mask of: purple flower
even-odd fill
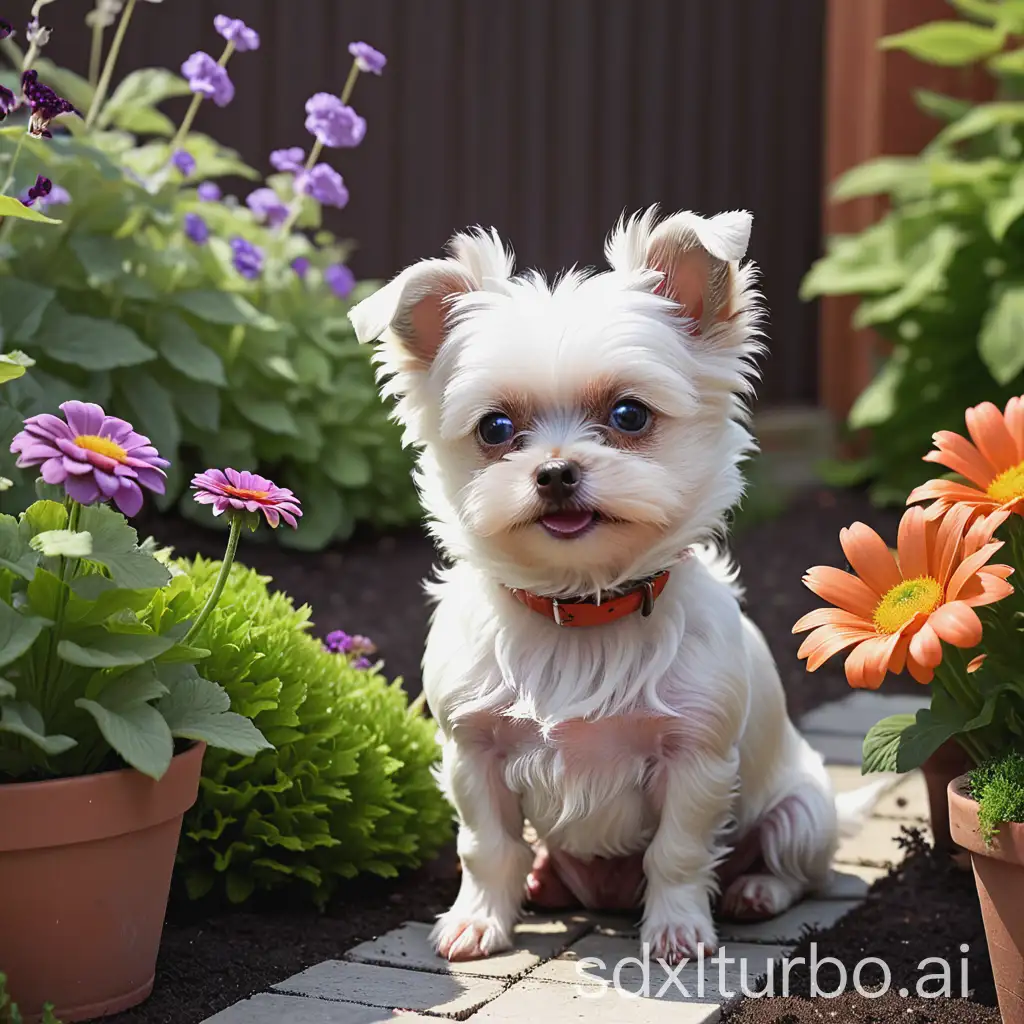
[[[35,45],[38,49],[42,49],[49,41],[52,33],[50,28],[41,26],[38,17],[34,17],[27,23],[26,30],[26,38],[29,43]]]
[[[336,630],[327,634],[324,641],[324,648],[331,653],[348,653],[351,651],[353,638],[343,630]]]
[[[206,202],[215,202],[220,200],[222,195],[221,189],[216,183],[207,181],[200,184],[197,189],[197,195],[200,200]]]
[[[355,656],[354,667],[359,668],[370,668],[370,663],[365,656],[375,654],[377,650],[376,646],[369,638],[359,635],[350,635],[342,630],[336,630],[327,634],[323,643],[324,649],[332,653]]]
[[[297,528],[297,518],[302,516],[301,503],[290,489],[278,487],[269,479],[247,471],[240,472],[230,468],[224,470],[210,469],[195,476],[190,484],[195,491],[194,499],[197,503],[213,505],[213,514],[217,517],[230,509],[242,512],[262,512],[271,527],[276,528],[282,520],[293,528]]]
[[[238,273],[250,280],[257,278],[261,273],[263,265],[263,253],[257,246],[242,237],[234,237],[230,241],[233,257],[233,264]]]
[[[387,62],[387,57],[370,45],[364,42],[354,42],[349,45],[348,50],[355,60],[356,64],[360,71],[365,73],[369,72],[380,76]]]
[[[268,187],[263,187],[255,190],[246,197],[246,204],[257,218],[265,221],[272,227],[281,224],[287,219],[289,212],[287,205],[283,203],[274,190]]]
[[[333,148],[358,146],[366,133],[366,122],[349,106],[342,104],[340,98],[330,93],[317,93],[308,100],[305,107],[307,114],[305,128],[319,140],[322,145]]]
[[[38,73],[31,68],[22,74],[22,89],[26,102],[30,105],[31,113],[28,130],[33,137],[51,138],[52,134],[49,130],[50,123],[63,113],[79,113],[69,101],[58,96],[54,90],[38,81]]]
[[[18,101],[13,92],[0,84],[0,121],[4,120],[8,114],[16,108]]]
[[[183,176],[188,177],[194,172],[197,163],[190,153],[183,149],[178,149],[173,154],[171,158],[171,163]]]
[[[71,202],[71,196],[66,189],[58,185],[53,185],[49,194],[39,199],[39,206],[42,208],[58,205],[65,205]]]
[[[220,13],[214,17],[214,26],[216,31],[240,52],[255,50],[260,46],[260,38],[257,32],[249,27],[240,19],[230,18]]]
[[[323,276],[325,281],[337,297],[344,299],[350,295],[356,284],[356,280],[351,270],[343,264],[334,264],[324,269]]]
[[[270,163],[277,170],[281,172],[299,172],[304,168],[305,152],[300,146],[272,151],[270,155]]]
[[[187,237],[194,243],[198,245],[204,244],[208,239],[210,233],[208,226],[203,218],[198,213],[190,212],[185,214],[184,223],[184,230]]]
[[[14,31],[13,26],[9,22],[4,19],[0,19],[0,40],[4,39],[11,35]]]
[[[17,466],[21,468],[40,466],[41,478],[50,485],[63,485],[68,496],[83,505],[112,500],[125,516],[133,516],[141,509],[143,498],[140,486],[159,494],[164,494],[167,460],[161,458],[147,437],[136,433],[130,423],[106,414],[98,404],[69,401],[59,406],[67,421],[51,414],[42,414],[26,419],[23,430],[13,440],[10,450],[18,455]]]
[[[226,70],[222,67],[208,54],[202,51],[196,51],[181,65],[181,72],[188,82],[191,91],[213,100],[216,105],[223,107],[230,103],[234,96],[235,90]]]
[[[33,206],[36,201],[49,195],[52,189],[52,182],[48,179],[41,175],[37,175],[36,183],[28,189],[26,194],[20,201],[27,207]]]
[[[310,268],[311,262],[307,257],[301,256],[296,258],[292,261],[291,266],[294,271],[299,278],[304,280]]]
[[[321,162],[308,171],[302,171],[294,178],[294,188],[297,193],[310,195],[321,204],[343,208],[349,202],[349,193],[340,174],[327,164]]]
[[[352,662],[352,667],[356,669],[363,670],[371,668],[372,664],[369,659],[364,656],[360,656]]]

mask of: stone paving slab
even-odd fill
[[[776,917],[766,921],[750,922],[723,921],[719,925],[719,938],[724,942],[778,943],[791,946],[796,945],[807,929],[819,930],[829,927],[858,905],[860,900],[828,900],[806,899]]]
[[[835,860],[838,865],[859,864],[882,868],[901,863],[905,858],[906,852],[897,842],[903,824],[912,824],[923,831],[926,837],[930,841],[930,830],[926,824],[915,822],[904,822],[898,819],[872,817],[866,822],[858,834],[852,837],[846,837],[841,840]]]
[[[590,927],[590,921],[582,914],[569,914],[561,918],[547,917],[527,918],[515,928],[515,949],[482,960],[458,963],[450,963],[436,954],[429,940],[432,924],[409,922],[372,941],[364,942],[345,954],[345,960],[445,974],[460,974],[493,978],[510,978],[520,975],[540,962],[558,954]]]
[[[827,733],[810,732],[805,734],[806,739],[813,749],[822,755],[827,765],[861,766],[863,735],[846,735]]]
[[[769,960],[780,960],[789,948],[776,944],[724,943],[716,960],[707,954],[701,962],[694,958],[679,970],[677,976],[685,991],[680,990],[657,959],[649,955],[645,959],[643,950],[636,938],[609,934],[599,931],[584,937],[563,954],[535,969],[529,979],[582,987],[604,988],[610,985],[627,993],[643,993],[659,1002],[727,1002],[739,992],[741,981],[745,980],[748,989],[754,987],[757,979],[767,971]]]
[[[437,1015],[464,1017],[502,991],[502,984],[495,980],[455,975],[441,975],[329,959],[274,986],[274,991],[324,1000],[338,1000],[378,1007],[399,1008],[429,1012]]]
[[[515,985],[470,1018],[473,1024],[522,1024],[529,1021],[547,1021],[559,1024],[690,1024],[717,1024],[721,1015],[719,1005],[707,1002],[672,1002],[650,998],[630,998],[603,987],[587,988],[544,982],[531,977]],[[396,1024],[404,1024],[405,1018],[397,1018]]]
[[[827,765],[826,770],[836,793],[848,792],[875,784],[882,780],[886,782],[885,792],[906,780],[908,776],[895,773],[872,773],[865,775],[861,773],[859,761],[856,765],[835,764]]]
[[[907,774],[893,789],[886,792],[874,809],[874,816],[927,821],[931,819],[926,784],[922,772],[917,771]]]
[[[889,694],[867,691],[858,691],[839,700],[821,705],[804,715],[799,722],[802,733],[827,733],[852,736],[862,739],[875,724],[882,719],[897,714],[914,714],[919,709],[929,705],[929,694],[915,695]]]
[[[304,997],[262,993],[232,1005],[206,1020],[203,1024],[438,1024],[438,1018],[414,1014],[403,1014],[397,1017],[391,1009],[344,1002],[332,1002]]]
[[[828,886],[821,892],[814,894],[817,899],[863,900],[873,883],[887,874],[887,869],[860,864],[851,864],[845,863],[835,865]]]

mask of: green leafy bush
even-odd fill
[[[969,777],[970,794],[979,804],[979,822],[984,839],[989,845],[998,833],[1000,824],[1024,822],[1024,754],[1017,751],[1011,751],[1003,757],[980,766],[971,771]]]
[[[275,747],[248,758],[211,750],[206,755],[198,802],[186,817],[179,853],[179,870],[193,898],[216,888],[238,903],[257,889],[270,889],[295,880],[309,887],[316,901],[323,902],[339,880],[366,871],[386,876],[430,858],[451,834],[451,815],[429,771],[438,756],[433,723],[408,706],[399,682],[387,683],[375,668],[359,669],[344,655],[328,653],[308,632],[310,608],[295,609],[288,596],[267,591],[267,579],[236,563],[219,603],[195,639],[212,652],[196,669],[228,690],[235,711],[250,718]],[[174,617],[192,617],[219,569],[219,563],[200,560],[176,563],[195,587],[181,590],[168,605]]]
[[[831,238],[827,254],[812,267],[803,284],[802,297],[852,294],[862,298],[854,319],[856,327],[876,329],[892,346],[875,379],[856,401],[848,420],[851,429],[871,428],[871,449],[866,459],[842,469],[843,482],[873,481],[873,496],[880,502],[902,503],[909,490],[930,476],[920,457],[934,431],[959,427],[964,408],[986,399],[1001,404],[1024,388],[1024,102],[1014,98],[1024,81],[1024,49],[1004,49],[1024,32],[1024,4],[983,0],[954,0],[954,6],[983,25],[965,21],[935,22],[883,40],[882,47],[903,49],[918,58],[935,64],[964,65],[983,59],[1000,81],[1002,96],[998,102],[975,105],[925,91],[917,93],[918,106],[947,123],[919,156],[878,158],[850,171],[834,184],[832,195],[838,201],[872,195],[887,195],[891,207],[881,220],[857,235]]]
[[[17,1005],[13,1003],[6,991],[6,975],[0,972],[0,1024],[23,1024],[23,1020]],[[62,1024],[54,1015],[52,1003],[44,1005],[40,1024]]]
[[[7,216],[0,231],[0,349],[19,347],[38,363],[33,374],[10,383],[0,395],[0,474],[15,483],[0,499],[0,510],[19,510],[31,500],[31,483],[7,455],[7,443],[21,419],[72,398],[93,401],[134,422],[174,464],[163,505],[179,499],[192,471],[210,466],[262,466],[305,499],[309,510],[299,529],[281,540],[311,550],[348,535],[358,520],[389,527],[418,516],[408,457],[376,391],[368,355],[354,339],[345,311],[373,285],[362,285],[342,300],[329,285],[352,246],[321,230],[321,207],[310,195],[294,195],[292,173],[272,174],[262,183],[295,211],[296,219],[278,225],[231,196],[221,201],[201,201],[197,186],[224,175],[256,181],[264,176],[207,135],[180,131],[160,109],[162,101],[190,92],[183,77],[159,67],[129,73],[105,98],[90,81],[43,58],[22,54],[8,38],[2,46],[14,69],[0,79],[17,93],[26,58],[45,81],[92,118],[61,117],[50,140],[29,135],[14,113],[0,130],[0,170],[7,169],[15,195],[44,173],[71,201],[44,206],[54,223],[25,225]],[[236,266],[233,238],[257,247],[263,255],[262,272],[246,277]],[[170,159],[183,149],[195,164],[186,175]],[[204,242],[193,226],[201,221],[209,236]],[[194,514],[193,504],[185,500],[183,514]],[[259,53],[234,58],[257,61]]]

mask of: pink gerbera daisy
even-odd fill
[[[240,472],[230,468],[224,470],[210,469],[195,476],[191,484],[195,491],[194,499],[199,503],[212,505],[214,514],[219,516],[230,509],[248,512],[262,511],[269,525],[276,528],[282,519],[293,528],[297,528],[297,520],[302,514],[300,501],[290,489],[279,487],[266,478],[248,471]]]

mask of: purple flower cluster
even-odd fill
[[[231,238],[230,246],[232,250],[233,264],[237,272],[247,279],[252,280],[258,277],[262,271],[264,258],[263,253],[257,246],[245,239],[240,237]]]
[[[323,643],[323,649],[331,653],[342,654],[352,659],[353,668],[364,669],[371,667],[371,663],[368,656],[377,653],[376,645],[367,637],[358,635],[350,635],[340,629],[327,634]]]
[[[178,149],[173,154],[171,158],[171,163],[183,176],[188,177],[195,171],[196,165],[196,161],[189,152],[183,149]]]
[[[304,170],[297,174],[294,181],[294,188],[297,193],[310,195],[321,204],[343,208],[349,202],[349,193],[340,174],[327,164],[319,163],[308,171]]]
[[[223,107],[230,103],[234,97],[235,88],[225,68],[218,64],[207,52],[197,50],[181,66],[182,75],[188,80],[189,87],[192,92],[213,100],[216,105]]]
[[[291,264],[292,269],[300,279],[304,280],[311,266],[311,262],[308,257],[301,256],[294,259]]]
[[[349,148],[358,146],[365,136],[367,122],[350,107],[344,104],[338,96],[323,92],[312,95],[305,105],[307,116],[304,127],[315,136],[322,145],[332,148]]]
[[[273,151],[270,155],[270,163],[277,170],[281,172],[299,172],[304,169],[305,153],[301,147],[291,147]]]
[[[4,120],[8,114],[17,107],[18,101],[12,90],[0,85],[0,121]]]
[[[34,137],[52,138],[52,134],[49,130],[50,123],[57,117],[65,113],[78,113],[74,106],[67,100],[59,96],[48,86],[38,81],[38,73],[31,68],[22,74],[22,92],[31,110],[28,132]]]
[[[239,52],[250,51],[258,49],[260,44],[260,38],[257,32],[246,25],[241,19],[231,18],[220,13],[214,19],[215,30]]]
[[[220,200],[222,196],[222,192],[219,186],[213,182],[208,181],[200,184],[197,188],[197,196],[200,201],[207,202],[216,202]]]
[[[13,26],[6,19],[0,19],[0,40],[5,39],[11,35],[14,31]]]
[[[39,199],[39,207],[46,208],[57,205],[65,205],[71,202],[71,195],[67,190],[58,185],[53,185],[49,194]]]
[[[364,73],[371,73],[380,76],[387,62],[387,57],[366,42],[354,42],[349,45],[348,50],[353,57],[359,70]]]
[[[25,197],[20,200],[27,207],[33,206],[37,200],[41,200],[50,195],[53,186],[50,180],[42,175],[38,175],[35,184],[28,189]]]
[[[282,202],[274,190],[268,187],[262,187],[251,192],[246,199],[246,204],[256,217],[272,227],[278,226],[287,219],[289,212],[288,206]]]
[[[347,298],[355,288],[356,282],[355,276],[349,268],[342,264],[335,264],[326,268],[323,273],[324,280],[339,299]]]
[[[198,213],[190,212],[185,215],[184,222],[184,230],[187,237],[194,243],[198,245],[205,244],[209,237],[210,232],[208,226],[203,218]]]

